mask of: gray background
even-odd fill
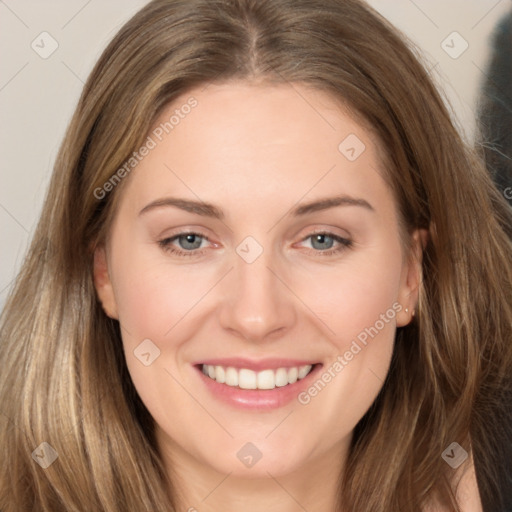
[[[0,310],[21,263],[37,221],[57,151],[87,76],[103,49],[125,21],[145,4],[147,0],[45,0],[0,0],[0,115],[2,119],[0,137]],[[489,37],[497,22],[511,7],[512,0],[369,0],[371,4],[407,35],[420,49],[428,68],[453,108],[453,114],[460,131],[467,140],[471,140],[474,133],[475,104],[478,90],[485,73],[489,49]],[[59,45],[52,54],[46,57],[53,43]],[[457,57],[467,43],[468,48]],[[460,36],[449,36],[457,31]]]

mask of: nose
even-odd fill
[[[218,312],[220,325],[225,329],[241,338],[254,342],[263,342],[285,334],[296,323],[297,315],[293,294],[286,285],[286,272],[280,268],[272,258],[270,251],[265,250],[254,262],[249,263],[237,254],[234,255],[234,268],[223,284],[222,297],[222,303]]]

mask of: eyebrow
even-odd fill
[[[202,216],[209,217],[221,220],[225,218],[224,212],[219,208],[212,204],[204,202],[172,197],[165,197],[167,198],[158,199],[145,206],[138,214],[141,215],[155,209],[165,207],[176,207],[185,211]],[[361,207],[375,213],[374,208],[366,200],[345,195],[339,196],[329,197],[315,200],[298,206],[291,210],[291,216],[302,216],[314,212],[321,211],[340,206],[352,206]]]

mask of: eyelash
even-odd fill
[[[201,233],[191,231],[189,232],[182,232],[170,237],[163,239],[158,242],[159,246],[165,251],[181,257],[186,257],[199,256],[203,254],[205,250],[196,249],[188,251],[177,249],[171,245],[173,241],[177,240],[179,237],[189,235],[195,235],[209,242],[209,238]],[[347,249],[351,248],[354,243],[350,240],[326,231],[318,231],[310,234],[301,241],[305,241],[317,235],[324,235],[330,237],[339,244],[336,248],[322,251],[311,249],[307,252],[312,252],[316,255],[324,257],[334,255],[342,252]]]

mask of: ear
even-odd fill
[[[93,266],[94,284],[100,301],[102,305],[103,309],[107,316],[114,319],[118,319],[117,305],[115,299],[113,288],[108,271],[108,263],[105,248],[102,246],[97,246],[94,251],[94,261]]]
[[[428,239],[428,231],[424,229],[416,229],[411,236],[411,244],[407,255],[402,274],[399,292],[398,301],[402,306],[402,309],[397,316],[397,327],[401,327],[410,323],[414,315],[418,303],[419,291],[423,276],[422,271],[423,250],[426,246]]]

